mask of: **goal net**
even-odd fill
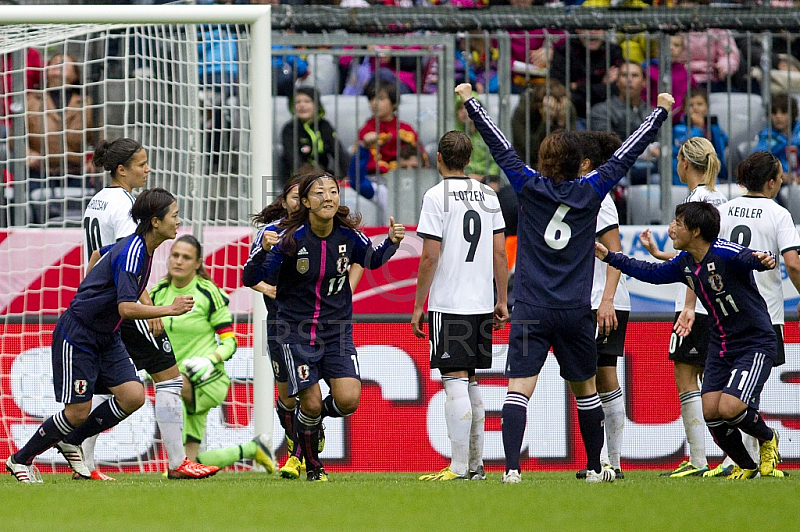
[[[218,448],[250,441],[256,432],[254,418],[252,292],[241,286],[240,273],[252,237],[247,218],[256,204],[260,208],[271,189],[251,177],[270,175],[270,152],[252,156],[253,142],[269,142],[270,132],[260,133],[250,123],[269,100],[269,79],[260,71],[269,68],[269,36],[254,38],[253,24],[269,18],[269,7],[147,6],[152,19],[146,21],[138,8],[91,6],[49,7],[0,9],[0,83],[0,373],[0,457],[19,449],[43,420],[64,408],[54,399],[50,349],[51,335],[58,316],[68,306],[82,278],[84,266],[82,214],[89,199],[110,180],[90,165],[94,147],[100,139],[135,138],[147,149],[151,169],[146,186],[167,188],[179,199],[182,233],[193,233],[204,246],[205,264],[215,282],[230,296],[239,348],[226,367],[233,381],[226,402],[209,413],[206,447]],[[95,455],[98,465],[109,470],[155,471],[165,469],[165,456],[154,415],[152,380],[146,379],[147,403],[131,417],[99,438]],[[64,460],[51,450],[36,459],[41,471],[64,471]],[[169,242],[156,251],[151,286],[165,274]],[[258,430],[271,429],[271,390],[262,401],[270,415]],[[96,23],[33,24],[34,19],[56,22],[60,11],[64,21],[77,20]],[[259,40],[264,56],[254,68],[253,39]],[[266,79],[262,94],[253,97],[251,87],[255,79]],[[22,9],[31,14],[23,24]]]

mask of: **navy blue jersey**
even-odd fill
[[[622,145],[607,162],[588,174],[577,179],[558,183],[542,175],[523,161],[516,153],[511,144],[486,113],[475,98],[466,101],[466,108],[477,129],[489,147],[492,155],[504,172],[519,195],[518,252],[514,293],[516,299],[533,305],[550,308],[574,308],[590,305],[594,263],[594,248],[596,220],[603,198],[633,165],[637,158],[655,138],[659,128],[669,114],[661,107],[653,111],[642,124]]]
[[[101,333],[109,333],[117,330],[121,322],[117,304],[123,302],[136,302],[144,291],[150,275],[152,258],[148,253],[144,238],[136,233],[100,250],[102,257],[82,281],[70,305],[69,310],[75,318],[92,330]]]
[[[754,254],[753,250],[723,239],[716,239],[701,262],[697,264],[689,252],[683,251],[669,261],[661,263],[652,263],[629,258],[620,253],[609,254],[607,260],[610,265],[640,280],[654,284],[683,283],[693,290],[708,313],[710,331],[709,356],[725,357],[729,353],[734,356],[755,347],[775,360],[777,340],[766,304],[759,292],[752,271],[763,271],[767,269]]]
[[[353,231],[334,222],[333,232],[325,238],[317,237],[307,224],[301,227],[295,233],[296,249],[290,253],[279,250],[279,245],[268,252],[263,249],[252,255],[244,267],[243,282],[246,286],[253,286],[262,280],[277,287],[277,340],[281,343],[318,345],[338,340],[342,333],[351,334],[352,295],[348,279],[348,266],[354,263],[369,269],[377,269],[388,261],[398,248],[388,239],[374,249],[369,238],[359,231]]]
[[[262,240],[263,236],[266,231],[281,232],[277,227],[279,220],[266,225],[259,230],[253,242],[248,259],[244,267],[247,272],[248,267],[256,254],[262,251]],[[277,313],[277,305],[275,300],[266,295],[263,295],[264,302],[266,307],[268,320],[267,325],[267,334],[274,337],[275,331],[274,319]],[[251,268],[248,270],[251,272],[257,271]],[[249,286],[255,286],[259,281],[256,282]]]

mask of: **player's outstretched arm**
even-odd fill
[[[118,309],[120,316],[124,319],[146,319],[159,318],[167,316],[177,316],[190,312],[194,304],[192,296],[181,295],[176,297],[171,305],[157,306],[152,306],[142,305],[137,302],[119,302]]]
[[[645,248],[649,252],[651,256],[660,260],[669,260],[678,254],[676,253],[671,253],[660,250],[655,241],[649,228],[643,231],[639,236],[640,241]]]

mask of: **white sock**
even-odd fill
[[[482,395],[477,382],[470,382],[468,388],[469,399],[471,406],[472,418],[469,443],[469,470],[474,471],[483,464],[482,458],[484,442],[485,408],[483,402]]]
[[[701,396],[699,391],[692,391],[679,394],[681,409],[681,415],[685,430],[689,447],[689,460],[691,464],[698,468],[703,468],[708,466],[705,450],[705,435],[706,425],[703,418]]]
[[[169,469],[176,469],[186,459],[183,443],[182,432],[183,410],[181,395],[182,377],[177,377],[172,379],[155,383],[155,415],[163,443],[168,454]]]
[[[743,432],[742,433],[743,444],[753,459],[757,464],[760,462],[760,444],[756,438]]]
[[[94,455],[96,442],[99,435],[98,434],[85,439],[81,445],[84,453],[84,462],[90,471],[94,471],[96,467]],[[112,397],[111,395],[107,395],[93,395],[92,400],[92,410]]]
[[[449,438],[451,442],[452,454],[450,469],[454,474],[465,475],[468,471],[470,434],[472,423],[472,415],[470,399],[468,389],[468,379],[444,376],[442,380],[446,394],[445,415]]]
[[[620,388],[610,392],[598,393],[600,398],[605,417],[604,427],[605,431],[605,443],[603,449],[606,453],[606,459],[611,466],[615,468],[620,468],[621,451],[623,440],[623,434],[626,415],[623,393]],[[601,463],[605,452],[601,451]]]
[[[721,465],[724,468],[731,466],[736,466],[736,464],[730,457],[726,455]]]

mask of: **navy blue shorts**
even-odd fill
[[[53,333],[52,346],[53,383],[56,401],[67,404],[88,402],[95,393],[106,393],[107,389],[131,381],[138,381],[136,369],[123,344],[119,333],[98,333],[85,326],[66,311],[59,319]]]
[[[350,377],[360,379],[360,373],[355,346],[350,338],[343,339],[339,342],[332,342],[325,345],[321,356],[319,346],[310,346],[306,344],[280,344],[288,377],[288,396],[295,396],[301,391],[312,386],[322,380],[328,381],[332,379]]]
[[[524,378],[538,375],[542,369],[551,346],[559,364],[561,377],[568,381],[577,382],[585,381],[597,373],[597,352],[595,338],[596,323],[592,319],[591,307],[572,309],[555,309],[539,307],[517,301],[514,307],[509,339],[509,348],[505,374],[508,378]]]
[[[720,391],[724,393],[738,398],[743,402],[754,408],[758,409],[762,389],[769,376],[774,363],[773,355],[764,354],[763,349],[754,348],[737,355],[728,354],[724,357],[714,356],[709,356],[706,362],[701,393]]]

